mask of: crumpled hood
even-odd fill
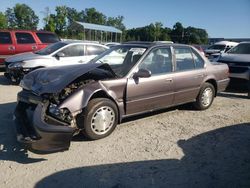
[[[221,55],[218,61],[222,60],[220,61],[235,62],[250,62],[250,54],[236,54],[225,53],[221,54]]]
[[[33,53],[34,52],[26,52],[28,53],[23,53],[14,55],[5,59],[6,62],[9,63],[19,62],[31,60],[36,59],[42,59],[46,58],[46,56]]]
[[[73,65],[59,67],[43,68],[35,70],[24,76],[23,80],[21,81],[20,86],[24,88],[24,89],[31,90],[35,93],[39,95],[43,94],[44,93],[55,93],[59,92],[76,79],[81,76],[88,72],[97,68],[102,68],[109,71],[110,72],[115,76],[115,74],[112,70],[108,64],[90,63],[89,64]]]

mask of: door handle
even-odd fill
[[[15,50],[15,47],[14,46],[10,46],[9,45],[8,50]]]
[[[37,46],[32,46],[32,50],[33,50],[37,49]]]
[[[165,81],[169,83],[173,82],[173,79],[166,79]]]

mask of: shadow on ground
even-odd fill
[[[181,140],[177,143],[182,149],[185,155],[181,160],[171,159],[160,160],[142,161],[124,163],[101,165],[76,168],[58,172],[42,179],[36,185],[37,188],[44,187],[111,187],[115,188],[126,187],[208,187],[250,187],[250,123],[246,123],[222,128],[201,134],[187,140]]]
[[[32,163],[41,161],[46,160],[41,158],[37,159],[31,158],[28,156],[27,149],[23,146],[16,142],[16,134],[15,130],[14,121],[12,120],[12,116],[16,103],[8,103],[6,104],[0,104],[0,121],[1,119],[0,128],[0,162],[1,160],[8,161],[13,161],[24,164]]]

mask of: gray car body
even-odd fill
[[[218,63],[212,64],[205,58],[201,56],[206,64],[203,69],[179,72],[175,72],[165,75],[158,76],[157,80],[146,86],[146,90],[136,86],[141,85],[133,78],[133,74],[138,70],[138,66],[147,54],[146,52],[124,78],[117,78],[105,80],[99,80],[80,89],[66,99],[59,107],[60,108],[67,107],[71,113],[77,112],[86,107],[91,97],[100,93],[112,99],[116,103],[119,108],[120,120],[125,116],[141,113],[150,110],[154,110],[168,106],[172,106],[184,103],[195,101],[198,94],[203,83],[208,81],[213,83],[217,92],[225,89],[225,85],[227,85],[228,77],[226,73],[227,65]],[[76,65],[65,68],[63,67],[42,69],[32,72],[25,77],[24,78],[23,83],[27,79],[36,81],[29,89],[33,90],[33,92],[39,95],[46,93],[57,93],[78,77],[99,67],[112,71],[112,70],[109,66],[104,64],[91,63],[84,65]],[[170,98],[175,98],[175,101],[170,102],[168,104],[161,106],[160,98],[164,98],[164,96],[158,98],[156,94],[151,91],[158,91],[157,87],[162,88],[163,85],[158,80],[166,79],[173,79],[170,84],[166,81],[165,85],[170,88],[176,88],[175,91],[170,91],[164,95]],[[136,100],[140,100],[140,94],[147,92],[151,93],[143,99],[152,104],[152,109],[149,107],[144,110],[139,111],[141,104],[145,105],[145,101],[141,100],[141,102],[135,102]],[[42,82],[48,83],[49,81],[47,77],[50,73],[57,77],[56,81],[51,82],[47,84],[42,84]],[[142,82],[151,78],[140,78],[141,82]],[[163,45],[156,45],[150,48],[153,49]],[[179,81],[178,82],[179,86],[175,85],[175,81]],[[174,79],[174,77],[178,77],[178,79]],[[151,52],[151,49],[146,50]]]
[[[93,63],[65,67],[40,69],[32,72],[25,76],[21,84],[25,91],[31,92],[37,96],[42,98],[43,95],[57,93],[66,87],[75,80],[82,76],[91,72],[98,77],[100,76],[97,70],[103,74],[103,79],[98,79],[78,88],[57,107],[61,109],[67,108],[74,117],[83,112],[91,99],[98,97],[107,98],[113,101],[117,105],[120,123],[123,118],[168,107],[195,101],[199,93],[201,88],[205,82],[211,83],[214,87],[216,93],[225,89],[229,82],[228,75],[228,65],[220,63],[211,63],[196,50],[190,46],[171,44],[156,44],[148,43],[146,44],[122,44],[125,45],[147,47],[147,50],[137,62],[124,77],[117,77],[112,70],[107,64]],[[171,47],[173,63],[173,72],[166,74],[154,76],[147,78],[136,77],[134,76],[138,71],[138,67],[152,50],[164,47]],[[175,56],[173,48],[176,46],[192,48],[204,60],[204,66],[203,68],[180,72],[175,72]],[[46,116],[46,113],[40,114],[41,111],[45,112],[47,111],[41,108],[45,108],[49,105],[43,105],[42,99],[36,103],[38,104],[33,121],[35,128],[40,130],[36,131],[43,135],[45,133],[40,131],[41,123],[36,123],[42,121],[40,116]],[[60,136],[60,143],[65,142],[65,145],[56,148],[56,144],[54,144],[54,148],[42,146],[43,150],[49,151],[60,149],[68,149],[70,140],[66,140],[62,141]],[[21,91],[18,97],[19,101],[33,103],[33,99],[25,98],[21,97]],[[32,143],[33,148],[40,149],[42,145],[37,142],[37,144]],[[82,125],[78,125],[73,129],[83,129]],[[53,74],[53,79],[48,79],[48,75]],[[48,143],[53,142],[55,139],[45,141]],[[48,128],[54,125],[47,124]],[[68,132],[71,134],[75,131]],[[43,125],[46,124],[43,120]],[[46,132],[45,137],[48,137]]]

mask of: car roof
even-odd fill
[[[64,41],[60,41],[61,43],[68,44],[91,44],[105,47],[108,48],[106,46],[95,42],[88,41],[74,40],[66,40]]]
[[[29,30],[15,29],[0,29],[1,32],[28,32],[43,33],[54,34],[56,33],[48,31],[40,30]]]
[[[191,47],[190,45],[175,43],[165,43],[159,42],[155,41],[157,42],[140,41],[128,41],[130,42],[125,42],[121,44],[124,45],[134,45],[144,47],[148,47],[146,48],[153,47],[168,46],[184,47]]]

